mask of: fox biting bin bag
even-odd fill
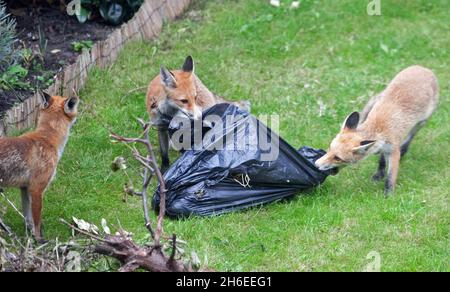
[[[194,124],[199,122],[187,120],[183,121],[173,119],[169,125],[169,130],[172,140],[178,141],[175,136],[180,137],[180,131],[190,137],[188,150],[182,150],[182,154],[164,175],[167,190],[166,197],[166,215],[173,217],[186,217],[192,215],[203,216],[216,215],[286,199],[311,189],[323,183],[327,176],[336,170],[331,170],[324,172],[317,169],[314,162],[326,153],[322,151],[306,147],[296,150],[257,119],[246,111],[240,109],[234,105],[223,103],[214,106],[205,111],[202,117],[203,123],[201,127],[201,143],[195,142]],[[157,211],[160,201],[159,186],[153,197],[153,208]]]

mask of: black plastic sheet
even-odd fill
[[[201,131],[192,131],[193,121],[183,122],[173,120],[169,126],[172,140],[186,142],[184,150],[179,158],[164,175],[167,190],[166,197],[166,215],[173,217],[184,217],[192,215],[205,216],[220,214],[285,199],[320,185],[332,171],[322,172],[315,167],[314,162],[326,153],[324,151],[306,147],[296,150],[253,116],[235,106],[228,104],[219,104],[203,112],[203,125],[199,127]],[[160,197],[159,186],[153,197],[153,209],[158,210]],[[200,139],[195,140],[195,135],[200,135]],[[180,133],[184,133],[184,138],[180,138]]]

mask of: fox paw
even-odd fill
[[[388,179],[385,184],[384,193],[385,198],[388,198],[394,191],[394,185],[388,180],[390,179]]]
[[[375,173],[372,177],[372,180],[376,182],[378,182],[384,179],[385,178],[385,174],[381,172],[379,172]]]

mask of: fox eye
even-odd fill
[[[153,109],[157,107],[157,104],[156,103],[152,103],[151,106],[152,110]]]
[[[335,155],[334,160],[338,162],[342,162],[343,161],[340,157],[336,156]]]
[[[184,104],[188,104],[190,102],[186,99],[181,99],[183,100],[179,100]]]

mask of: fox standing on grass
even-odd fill
[[[147,95],[147,109],[153,124],[158,127],[158,135],[162,160],[162,168],[164,172],[169,166],[169,137],[167,129],[167,118],[169,120],[177,115],[185,115],[192,119],[196,120],[201,118],[202,111],[219,103],[230,103],[250,112],[250,103],[246,101],[230,102],[212,93],[195,74],[194,69],[194,62],[192,57],[188,55],[181,70],[170,71],[161,65],[160,74],[152,80],[148,88]]]
[[[16,187],[21,189],[22,197],[23,214],[26,219],[27,227],[31,230],[38,241],[42,241],[41,220],[41,216],[44,194],[55,175],[57,166],[69,137],[70,130],[76,119],[79,99],[75,97],[70,99],[57,96],[52,97],[45,93],[43,95],[43,104],[36,130],[16,138],[4,137],[0,139],[0,187]]]
[[[388,166],[387,178],[385,182],[385,196],[393,191],[396,182],[399,166],[400,158],[405,155],[412,140],[416,134],[437,108],[439,91],[437,79],[431,70],[419,66],[411,66],[400,72],[390,83],[385,90],[371,100],[364,110],[361,118],[359,112],[354,112],[347,117],[339,133],[332,142],[326,155],[315,162],[319,170],[326,170],[357,162],[371,154],[380,154],[379,167],[373,179],[377,181],[384,179],[386,175],[386,162]]]

